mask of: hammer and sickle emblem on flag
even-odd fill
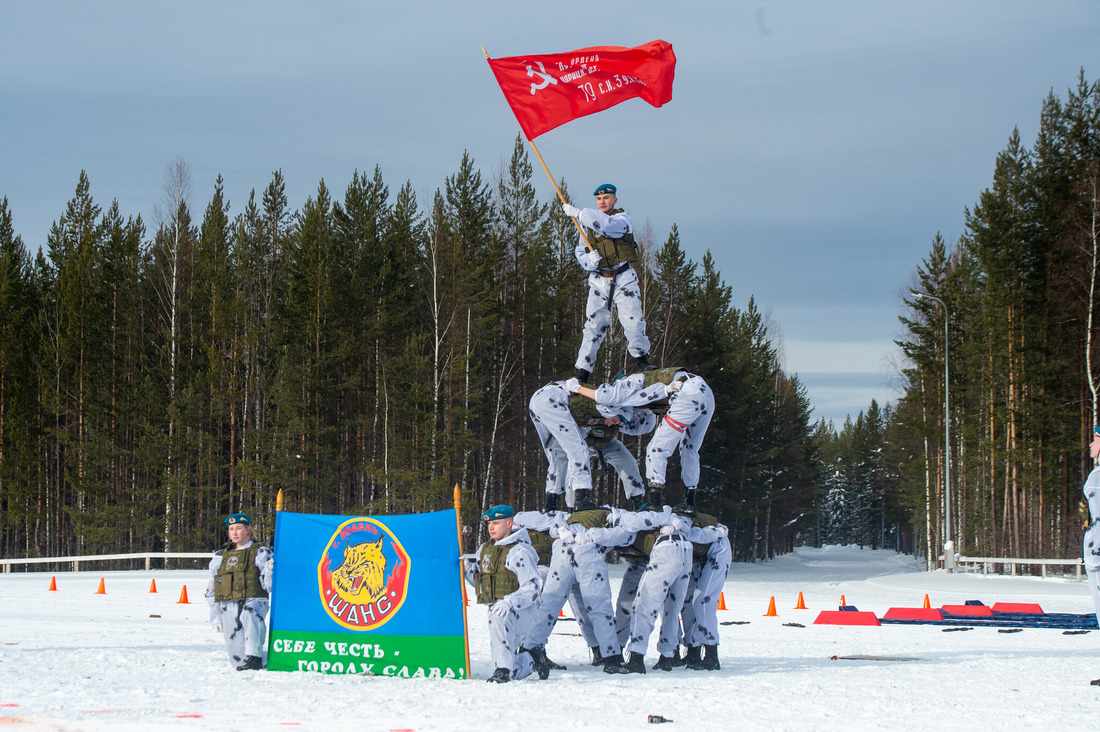
[[[546,73],[543,63],[541,61],[537,63],[540,71],[534,71],[530,65],[526,66],[527,76],[531,77],[537,75],[542,77],[542,82],[538,84],[534,83],[531,84],[531,94],[534,95],[537,90],[542,89],[551,84],[557,85],[557,79]]]

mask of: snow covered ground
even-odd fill
[[[927,593],[933,607],[970,600],[1039,603],[1046,612],[1087,613],[1093,609],[1085,584],[1063,579],[1018,578],[925,572],[909,558],[889,552],[830,547],[800,550],[767,563],[733,565],[723,592],[728,610],[719,612],[722,629],[722,671],[651,671],[644,676],[609,676],[587,665],[587,650],[573,622],[560,622],[548,648],[550,657],[569,666],[545,681],[531,679],[499,686],[482,681],[491,673],[484,607],[472,607],[468,616],[473,680],[401,679],[272,672],[235,672],[226,660],[221,637],[210,629],[204,600],[205,571],[157,571],[0,574],[0,728],[19,730],[526,730],[649,730],[648,714],[673,719],[667,729],[855,730],[876,729],[1096,729],[1100,690],[1088,682],[1100,676],[1100,631],[1075,636],[1047,628],[1000,634],[995,627],[945,633],[942,625],[857,627],[812,624],[820,610],[836,610],[841,600],[881,616],[891,607],[920,607]],[[915,660],[831,660],[831,656],[907,657]],[[762,617],[774,596],[779,617]],[[192,604],[176,604],[185,585]],[[793,610],[801,591],[809,610]],[[48,592],[51,576],[56,576],[58,592]],[[107,594],[94,594],[102,577]],[[647,666],[657,660],[651,644]]]

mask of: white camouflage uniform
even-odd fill
[[[641,407],[669,396],[668,410],[657,426],[646,448],[646,480],[661,485],[665,485],[668,458],[679,448],[682,480],[686,488],[697,488],[700,475],[699,451],[714,411],[714,396],[702,377],[677,370],[672,380],[681,384],[678,390],[670,391],[667,385],[659,382],[644,388],[645,374],[632,374],[619,379],[611,384],[602,384],[596,390],[596,404],[616,409],[623,407]]]
[[[235,666],[242,664],[249,656],[260,657],[266,663],[265,641],[266,637],[266,618],[270,606],[268,598],[249,598],[239,601],[234,600],[215,602],[214,580],[222,563],[222,554],[217,553],[209,563],[210,577],[205,594],[210,610],[210,622],[213,628],[223,634],[228,655]],[[260,583],[265,591],[270,591],[273,562],[273,553],[265,546],[260,546],[256,551],[255,564],[260,576]],[[250,540],[241,550],[250,547],[254,542]]]
[[[1100,623],[1100,466],[1092,470],[1087,478],[1082,490],[1088,505],[1090,514],[1094,519],[1085,532],[1083,539],[1083,557],[1089,586],[1098,620]]]
[[[624,270],[613,277],[604,277],[589,260],[587,247],[582,239],[575,248],[575,256],[581,267],[590,273],[588,280],[589,291],[582,342],[575,365],[577,369],[593,370],[599,348],[610,326],[612,304],[617,310],[619,320],[628,343],[628,353],[635,358],[649,355],[650,343],[647,337],[638,277],[632,266],[626,265]],[[630,216],[625,211],[610,216],[596,209],[581,208],[576,218],[583,227],[609,238],[619,238],[633,230]]]
[[[555,381],[537,390],[532,396],[529,403],[529,413],[549,463],[546,481],[546,492],[566,496],[566,505],[573,505],[573,496],[576,490],[592,490],[589,448],[575,419],[569,409],[569,394],[563,381]]]
[[[732,552],[728,537],[728,530],[723,524],[713,527],[691,527],[687,532],[687,538],[694,544],[709,544],[706,556],[701,562],[694,563],[686,599],[681,616],[683,627],[683,644],[689,646],[719,645],[719,629],[717,617],[718,602],[732,561]]]
[[[496,546],[516,545],[506,554],[505,569],[515,574],[519,585],[518,589],[491,604],[488,619],[492,661],[495,668],[505,668],[510,670],[512,680],[521,679],[531,674],[534,667],[533,660],[529,653],[519,651],[536,616],[541,590],[541,578],[537,569],[538,556],[530,542],[526,529],[517,528],[508,536],[496,543]],[[476,562],[467,562],[464,569],[467,582],[476,587],[476,576],[480,569]],[[478,555],[482,552],[479,546]]]

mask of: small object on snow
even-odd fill
[[[967,631],[972,630],[972,627],[949,627],[943,629],[943,633],[944,632]]]
[[[721,621],[719,625],[738,625],[749,624],[751,621]]]
[[[791,627],[804,628],[805,626],[799,623],[795,623],[791,622],[793,623],[783,623],[784,627]]]
[[[998,630],[999,633],[1017,633],[1022,631],[1022,628],[1003,628]]]
[[[653,724],[662,723],[668,723],[674,721],[664,717],[660,715],[648,715],[648,722]]]
[[[152,618],[161,618],[161,615],[157,614],[150,614],[149,617]]]
[[[1099,686],[1100,686],[1100,679],[1095,679],[1090,682],[1090,685]]]
[[[1067,630],[1063,631],[1063,635],[1073,635],[1086,634],[1090,632],[1089,630]]]

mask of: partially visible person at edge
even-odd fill
[[[1083,539],[1083,556],[1089,589],[1093,600],[1098,622],[1100,622],[1100,466],[1095,466],[1087,477],[1082,489],[1084,497],[1081,516],[1087,521]],[[1100,426],[1095,426],[1089,452],[1094,465],[1100,455]],[[1092,685],[1100,686],[1100,678],[1091,681]]]
[[[489,605],[488,617],[491,655],[495,668],[488,682],[503,683],[528,677],[536,668],[531,653],[521,647],[536,617],[542,581],[537,569],[538,557],[525,528],[514,528],[514,511],[510,505],[498,505],[488,509],[482,514],[491,540],[482,544],[475,555],[463,555],[465,579],[475,588],[477,603]],[[539,668],[539,678],[547,678],[548,668]]]
[[[628,353],[635,358],[641,371],[651,368],[649,362],[650,343],[647,337],[638,277],[633,267],[639,258],[638,248],[632,234],[632,224],[629,214],[617,207],[616,186],[606,182],[595,189],[597,209],[575,207],[567,203],[561,207],[566,215],[577,220],[587,231],[587,237],[592,246],[591,251],[582,237],[575,249],[575,257],[583,269],[589,272],[588,283],[589,290],[582,342],[575,365],[579,382],[587,383],[593,369],[600,346],[610,326],[612,306],[616,309],[628,344]]]
[[[254,542],[250,515],[243,513],[235,513],[225,518],[229,540],[214,556],[209,565],[211,576],[205,594],[210,610],[210,621],[214,630],[223,634],[230,661],[238,671],[264,669],[263,652],[266,634],[265,619],[269,609],[269,593],[274,562],[271,549]]]

